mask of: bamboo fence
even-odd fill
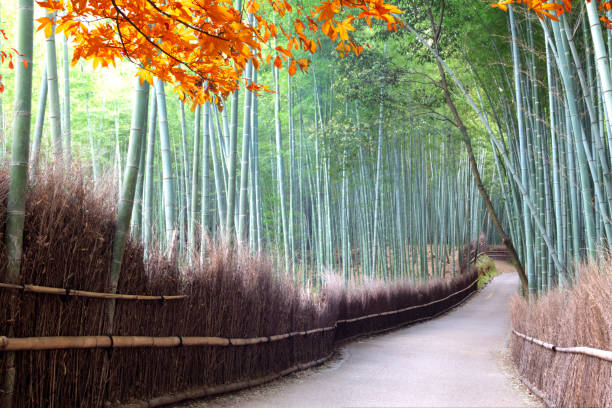
[[[216,386],[200,387],[186,391],[153,398],[145,401],[141,400],[125,404],[114,405],[114,408],[139,408],[158,407],[176,403],[191,399],[196,399],[225,393],[238,391],[267,383],[296,372],[311,368],[322,364],[333,356],[333,352],[323,358],[303,364],[299,364],[282,371],[279,373],[274,373],[260,378]],[[370,336],[400,328],[412,324],[423,321],[432,319],[458,306],[468,300],[474,292],[456,303],[430,317],[417,318],[391,327],[359,334],[351,337],[343,339],[335,344],[345,343],[360,337]],[[399,309],[395,311],[379,313],[374,315],[367,315],[368,318],[387,315],[426,306],[446,300],[451,297],[461,293],[473,286],[479,280],[475,280],[465,288],[454,293],[442,299],[409,308]],[[311,330],[310,333],[326,331],[330,329],[335,329],[338,323],[350,323],[358,320],[350,319],[338,320],[336,325],[331,327]],[[269,337],[278,337],[287,338],[294,333],[289,334]],[[295,332],[298,334],[307,332]]]
[[[548,343],[544,341],[526,335],[515,330],[513,330],[513,334],[532,343],[555,352],[578,354],[586,355],[595,358],[612,362],[612,351],[596,349],[594,348],[582,346],[566,347],[562,347]]]
[[[408,307],[391,311],[383,312],[374,314],[370,314],[354,318],[338,320],[337,322],[338,324],[345,323],[349,323],[368,319],[377,317],[396,314],[428,306],[445,301],[458,294],[462,293],[470,288],[478,282],[478,278],[475,280],[466,287],[443,298],[423,304]]]
[[[464,288],[441,299],[422,304],[385,312],[370,314],[356,318],[339,320],[332,326],[324,327],[302,331],[296,331],[289,333],[248,338],[212,337],[193,337],[171,336],[161,337],[139,336],[117,336],[109,335],[87,336],[57,336],[16,338],[0,336],[0,351],[20,351],[68,349],[119,348],[152,347],[161,348],[187,346],[244,346],[279,341],[297,336],[305,336],[335,330],[338,324],[346,324],[372,318],[391,315],[429,306],[442,302],[468,290],[477,283],[478,278]],[[403,323],[399,326],[433,318],[426,317]],[[140,296],[138,295],[123,295],[127,296]]]

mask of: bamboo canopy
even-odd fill
[[[187,297],[186,295],[172,295],[168,296],[164,295],[159,295],[155,296],[149,295],[120,294],[104,293],[87,291],[65,288],[59,288],[49,287],[27,284],[22,285],[18,284],[0,283],[0,288],[9,289],[22,290],[26,292],[65,296],[72,296],[92,298],[105,299],[132,300],[139,300],[146,301],[157,300],[162,301],[183,299]]]

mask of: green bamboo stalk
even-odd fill
[[[276,151],[276,162],[278,189],[281,220],[283,244],[284,261],[285,271],[289,271],[290,259],[289,247],[288,224],[285,197],[285,176],[282,149],[282,135],[280,119],[280,88],[278,68],[274,67],[273,71],[275,87],[274,114],[275,131]]]
[[[30,136],[31,102],[32,98],[33,44],[33,0],[18,0],[17,6],[16,31],[16,47],[24,56],[18,57],[15,66],[15,85],[13,135],[11,158],[5,239],[7,262],[6,272],[3,281],[9,283],[21,283],[21,263],[23,244],[23,236],[26,205],[27,176]],[[0,402],[3,407],[12,408],[14,400],[13,396],[16,382],[15,353],[7,353],[4,358],[4,365],[3,392]],[[11,316],[15,316],[17,312],[16,307],[17,302],[14,298],[10,300]],[[7,336],[14,336],[14,326],[9,325]]]
[[[53,142],[55,160],[63,164],[62,132],[61,123],[60,102],[58,81],[56,48],[55,39],[55,13],[50,13],[46,16],[53,20],[51,34],[46,40],[46,63],[48,86],[50,131]]]
[[[248,186],[249,152],[251,129],[251,107],[252,93],[245,89],[243,119],[242,155],[241,160],[240,185],[239,208],[239,213],[237,235],[237,241],[241,243],[246,243],[247,223],[247,206]],[[252,64],[248,63],[243,77],[248,84],[250,80],[252,69]]]
[[[45,111],[46,109],[48,89],[47,74],[46,66],[43,71],[39,101],[35,125],[34,137],[32,145],[31,160],[31,168],[30,177],[34,177],[38,173],[38,169],[40,156],[40,149],[42,136],[43,132]]]
[[[70,100],[70,61],[67,36],[63,36],[63,70],[64,68],[63,77],[64,97],[63,114],[64,112],[63,125],[64,134],[63,141],[63,146],[64,158],[69,166],[72,161],[71,136],[71,123]]]
[[[200,197],[200,177],[199,177],[201,149],[200,145],[201,137],[201,118],[202,114],[201,109],[201,105],[197,105],[195,111],[193,146],[193,163],[191,181],[191,211],[189,233],[188,245],[191,250],[196,250],[196,244],[195,238],[196,234],[196,226],[200,213],[199,203],[201,202]],[[207,178],[202,177],[203,183],[207,183]],[[207,126],[206,121],[204,126]]]
[[[127,158],[122,187],[121,196],[118,207],[117,223],[113,243],[113,251],[111,269],[111,293],[116,293],[117,286],[120,278],[123,256],[125,249],[125,244],[129,236],[132,213],[133,213],[134,199],[139,169],[143,135],[145,131],[145,123],[149,86],[147,82],[141,84],[139,79],[137,79],[135,88],[134,99],[134,103]],[[108,302],[113,305],[108,310],[108,321],[112,323],[114,311],[114,302]]]
[[[151,104],[148,117],[148,130],[146,151],[145,172],[145,177],[143,191],[144,206],[143,217],[143,242],[145,258],[148,258],[153,235],[153,211],[154,205],[153,200],[154,194],[154,169],[155,149],[156,131],[157,109],[157,99],[155,93],[151,98]]]
[[[173,175],[171,154],[170,149],[170,142],[164,85],[162,81],[156,78],[155,81],[155,86],[157,101],[161,154],[162,169],[163,175],[163,201],[165,221],[165,235],[168,254],[172,254],[175,249],[175,234],[177,234],[176,219],[176,199],[175,184]]]

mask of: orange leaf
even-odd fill
[[[280,57],[279,56],[275,56],[277,57],[274,60],[274,65],[277,69],[281,69],[282,67],[282,61]]]
[[[288,72],[290,76],[293,76],[297,71],[297,67],[295,63],[296,62],[292,60],[292,61],[288,69]]]

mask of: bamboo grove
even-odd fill
[[[500,180],[507,192],[506,211],[513,240],[519,247],[528,274],[530,291],[536,293],[573,280],[573,269],[581,260],[596,258],[598,253],[610,251],[611,225],[611,181],[612,147],[610,135],[611,102],[610,95],[610,30],[605,30],[600,21],[601,14],[595,1],[574,4],[574,10],[570,13],[570,1],[557,6],[563,13],[540,19],[530,8],[513,5],[508,7],[508,24],[511,41],[512,66],[500,67],[499,87],[513,90],[503,94],[499,104],[501,108],[495,116],[498,132],[506,136],[506,144],[496,144],[498,164],[508,170]]]
[[[118,280],[123,243],[129,234],[142,241],[146,253],[161,250],[179,265],[205,259],[210,240],[225,239],[254,251],[274,254],[278,268],[308,286],[318,286],[329,269],[341,273],[346,280],[411,278],[419,279],[456,272],[463,261],[460,247],[484,232],[493,243],[502,227],[506,229],[524,267],[533,294],[572,280],[574,264],[608,249],[612,232],[610,164],[612,157],[609,117],[611,111],[609,63],[610,33],[599,22],[602,13],[592,1],[553,19],[522,5],[502,4],[509,13],[479,10],[475,13],[497,13],[508,20],[503,38],[487,37],[487,58],[493,61],[485,79],[473,66],[474,58],[468,54],[445,56],[442,29],[432,46],[418,5],[405,5],[407,29],[392,36],[377,30],[362,36],[373,43],[365,64],[347,71],[348,64],[329,62],[344,52],[332,43],[320,42],[320,52],[303,72],[280,70],[280,64],[243,67],[241,88],[188,108],[161,79],[131,81],[132,96],[128,96],[126,82],[134,69],[121,62],[118,71],[93,71],[82,61],[71,67],[74,43],[55,33],[52,12],[43,23],[47,36],[38,35],[33,49],[28,53],[26,37],[20,52],[34,57],[29,68],[16,63],[16,80],[26,81],[2,96],[2,155],[7,158],[9,148],[29,152],[28,176],[32,179],[47,166],[83,167],[96,187],[110,182],[117,192],[118,212],[113,283]],[[414,114],[426,101],[412,99],[419,86],[397,82],[414,76],[411,72],[399,70],[397,58],[387,58],[387,47],[396,53],[405,43],[418,44],[430,77],[437,61],[440,75],[447,75],[453,96],[477,146],[477,159],[462,150],[456,117],[448,127],[437,112]],[[5,119],[5,108],[33,100],[20,89],[34,90],[38,104],[32,117],[32,142],[20,147],[10,136],[27,130],[19,115]],[[482,196],[482,186],[472,180],[475,167],[491,193],[491,206]],[[360,94],[351,94],[352,81],[360,81],[359,70],[370,74]],[[432,21],[444,19],[444,3],[431,9]],[[503,224],[496,235],[489,216],[496,212]],[[251,84],[268,84],[274,92],[261,95]],[[34,72],[34,82],[19,74],[20,70]],[[396,107],[404,89],[409,97]],[[5,70],[4,82],[14,74]],[[508,54],[513,64],[503,62]]]
[[[451,137],[453,129],[431,124],[425,119],[402,116],[402,124],[395,122],[391,88],[383,78],[370,84],[377,97],[364,103],[348,100],[341,90],[347,74],[326,69],[330,57],[315,59],[309,72],[292,76],[274,66],[257,70],[250,66],[244,71],[245,80],[271,84],[276,93],[262,95],[243,89],[224,101],[212,101],[196,106],[193,112],[157,79],[153,86],[138,80],[131,80],[132,96],[124,89],[103,90],[96,94],[104,80],[124,87],[132,70],[124,63],[120,81],[111,70],[93,71],[83,64],[70,68],[72,46],[63,35],[51,35],[36,43],[34,69],[39,81],[33,81],[38,102],[33,124],[29,172],[31,179],[50,165],[83,166],[91,179],[92,188],[110,182],[118,193],[118,221],[112,282],[118,282],[122,243],[129,234],[142,241],[146,253],[162,250],[177,263],[186,265],[197,257],[204,261],[210,239],[226,239],[249,247],[253,252],[273,253],[278,267],[307,286],[318,287],[327,271],[336,270],[348,280],[409,278],[417,281],[460,271],[462,245],[484,231],[494,237],[468,170],[467,161]],[[382,73],[385,69],[384,62],[375,67]],[[327,46],[327,56],[336,53]]]

